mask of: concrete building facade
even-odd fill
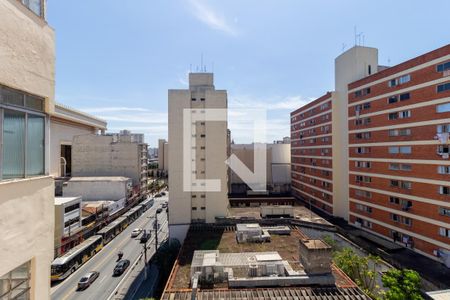
[[[167,175],[168,169],[168,164],[169,160],[168,158],[169,146],[168,142],[164,139],[159,139],[158,142],[158,170],[164,174],[162,175]]]
[[[55,257],[66,251],[66,247],[71,249],[71,245],[64,245],[64,249],[61,249],[65,239],[78,232],[82,229],[81,219],[82,217],[81,210],[82,212],[82,199],[80,195],[76,197],[55,197],[55,204],[54,208],[55,222],[54,243],[55,251]]]
[[[54,181],[49,175],[49,116],[54,113],[54,77],[55,55],[54,32],[45,19],[45,1],[34,1],[24,2],[12,0],[0,0],[0,27],[2,31],[0,38],[0,115],[0,205],[1,232],[0,243],[0,298],[10,299],[14,296],[33,300],[50,299],[50,265],[53,258],[54,228]]]
[[[72,155],[72,176],[78,177],[93,176],[121,176],[131,178],[133,183],[133,189],[140,192],[141,196],[145,196],[148,189],[148,153],[147,144],[134,142],[130,138],[130,136],[110,135],[98,135],[89,134],[85,135],[78,135],[73,138]]]
[[[169,122],[169,149],[168,153],[169,165],[169,187],[170,191],[169,210],[169,228],[171,237],[178,238],[182,243],[191,223],[199,222],[204,223],[214,223],[217,217],[227,216],[228,201],[227,194],[228,190],[227,167],[224,162],[227,158],[227,121],[197,121],[187,129],[191,136],[183,136],[183,114],[186,109],[190,109],[192,114],[204,114],[206,109],[227,109],[227,94],[225,90],[215,90],[212,73],[189,73],[189,90],[168,90]],[[184,189],[183,175],[183,163],[187,156],[191,159],[193,171],[191,179],[220,179],[220,191],[214,192],[207,191],[201,187],[195,187],[193,192]],[[194,149],[184,149],[183,142],[185,138],[191,139]]]

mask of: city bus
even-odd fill
[[[128,224],[130,224],[140,216],[143,212],[143,207],[140,205],[139,205],[135,207],[130,209],[128,212],[123,215],[123,217],[126,217],[128,222]]]
[[[97,235],[101,235],[102,236],[104,245],[105,245],[110,242],[113,238],[123,231],[128,225],[128,221],[127,217],[123,216],[121,216],[114,221],[109,224],[99,231],[98,230]]]
[[[148,210],[150,208],[154,205],[154,198],[149,198],[147,199],[140,204],[143,207],[144,211]]]
[[[51,265],[51,280],[54,281],[62,280],[67,277],[88,260],[99,251],[103,248],[103,240],[102,236],[96,235],[89,238],[80,244],[71,249],[66,253],[60,257],[56,258]]]

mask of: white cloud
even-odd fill
[[[213,29],[218,30],[230,35],[235,36],[238,34],[237,30],[226,21],[225,17],[218,14],[202,0],[189,0],[191,10],[194,16],[200,21],[204,23],[208,26]]]
[[[257,99],[253,97],[245,95],[240,95],[236,96],[230,96],[230,103],[229,107],[234,108],[260,108],[268,110],[288,110],[292,111],[314,100],[316,98],[304,97],[299,95],[295,96],[281,97],[272,97],[265,99]]]
[[[98,107],[94,108],[83,108],[79,109],[81,110],[88,113],[95,113],[114,112],[133,111],[144,112],[146,112],[151,111],[145,108],[133,107]]]

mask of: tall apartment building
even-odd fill
[[[72,154],[72,176],[82,177],[85,176],[124,176],[132,179],[134,190],[145,196],[148,190],[148,144],[135,142],[131,135],[110,134],[104,135],[84,134],[73,137]]]
[[[34,0],[30,1],[0,0],[0,27],[3,31],[0,35],[0,199],[0,221],[1,225],[0,246],[0,299],[50,299],[50,265],[53,258],[54,228],[54,181],[49,175],[49,119],[54,110],[54,75],[55,55],[54,32],[45,19],[45,1]]]
[[[169,184],[170,191],[169,210],[169,229],[171,237],[178,238],[182,243],[190,224],[195,222],[208,223],[214,223],[216,217],[222,217],[227,215],[228,200],[227,195],[227,167],[224,162],[227,158],[227,126],[226,115],[224,121],[197,121],[188,128],[183,128],[183,114],[185,110],[192,114],[200,115],[200,120],[206,115],[205,109],[227,109],[227,92],[223,90],[215,90],[212,73],[189,73],[189,89],[168,91],[169,121]],[[191,180],[206,179],[220,180],[219,191],[206,191],[204,186],[193,186],[197,183],[192,182],[192,191],[184,189],[183,174],[183,161],[190,158],[192,166]],[[192,148],[185,149],[182,142],[187,138],[191,139]],[[185,130],[188,136],[183,134]]]
[[[377,49],[357,46],[340,55],[335,62],[335,92],[330,93],[291,113],[292,165],[293,189],[297,197],[332,215],[340,217],[370,233],[397,242],[431,258],[450,249],[450,162],[449,158],[450,104],[450,44],[441,48],[392,67],[377,66]],[[330,121],[321,120],[326,114],[331,114]],[[325,127],[330,131],[327,135],[322,131]],[[326,107],[329,101],[331,108]]]
[[[443,47],[349,84],[348,98],[349,156],[349,178],[350,222],[357,225],[374,234],[394,240],[430,257],[435,257],[439,249],[450,249],[450,161],[449,156],[450,142],[449,138],[450,126],[450,44]]]

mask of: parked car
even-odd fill
[[[138,236],[142,233],[142,229],[140,228],[135,228],[131,233],[131,237],[133,238]]]
[[[78,288],[79,290],[83,290],[87,288],[98,278],[100,273],[96,271],[93,271],[86,274],[79,280],[78,284]]]
[[[115,267],[113,272],[113,276],[119,276],[123,274],[125,270],[129,267],[130,263],[130,261],[126,259],[122,260],[120,260]]]
[[[151,232],[149,231],[144,230],[142,235],[140,239],[140,243],[143,244],[147,242],[150,238],[151,236]]]
[[[162,212],[162,208],[158,208],[156,211],[157,215],[158,214]]]
[[[160,226],[160,224],[155,220],[153,223],[153,227],[154,229],[158,229]]]
[[[164,192],[159,193],[163,196],[165,196],[167,194]]]
[[[162,204],[162,208],[167,208],[168,204],[167,202],[166,202]]]
[[[163,196],[161,194],[157,194],[153,197],[158,198]]]

